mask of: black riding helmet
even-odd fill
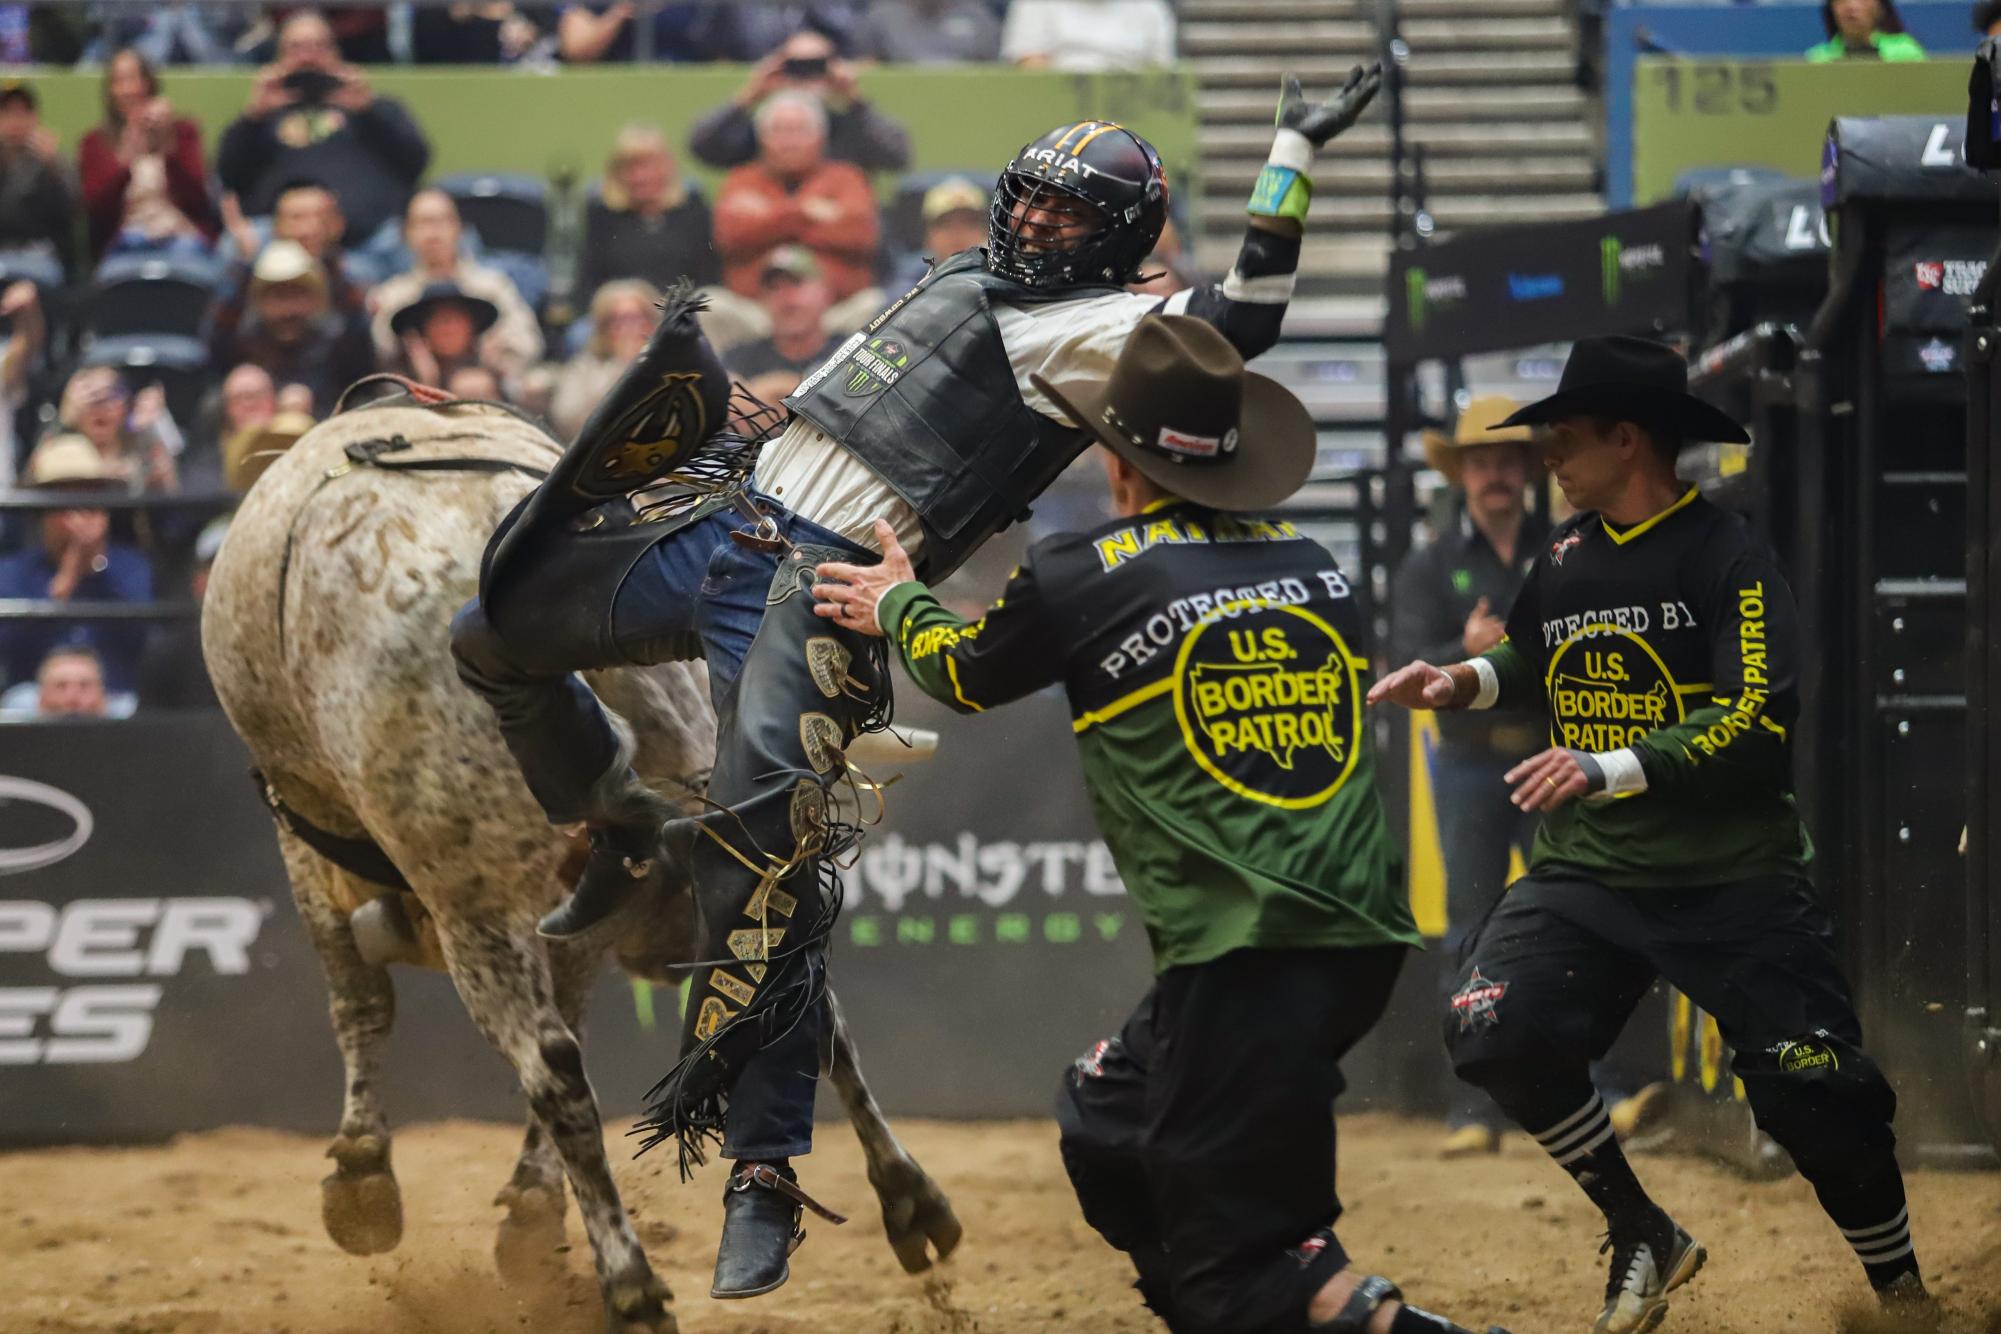
[[[1023,147],[1004,170],[992,195],[987,263],[992,273],[1033,287],[1048,288],[1082,284],[1122,285],[1134,279],[1160,236],[1168,211],[1168,186],[1159,155],[1147,141],[1126,128],[1104,121],[1083,121],[1056,128]],[[1061,241],[1041,238],[1016,217],[1030,208],[1061,209],[1079,202],[1091,206],[1097,223],[1083,236]]]

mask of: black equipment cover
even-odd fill
[[[1837,117],[1830,126],[1823,157],[1821,202],[1830,209],[1858,202],[1898,202],[1963,200],[1992,204],[1995,190],[1980,171],[1968,166],[1962,155],[1965,126],[1960,120],[1931,116]]]

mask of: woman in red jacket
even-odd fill
[[[178,117],[161,93],[154,69],[139,53],[125,48],[115,53],[106,67],[104,85],[105,123],[87,132],[80,145],[79,164],[93,258],[131,251],[206,254],[218,233],[216,214],[209,196],[199,128],[193,118]]]

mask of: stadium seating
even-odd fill
[[[154,256],[110,256],[99,268],[80,317],[84,331],[99,338],[132,335],[175,335],[190,338],[200,337],[220,272],[214,261]]]
[[[479,237],[479,261],[506,273],[532,308],[541,311],[550,290],[550,274],[546,256],[550,230],[549,188],[542,179],[520,174],[462,173],[442,177],[436,185],[455,200],[464,224]]]

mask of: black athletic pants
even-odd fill
[[[1289,1334],[1305,1330],[1308,1302],[1348,1260],[1331,1227],[1342,1211],[1335,1190],[1335,1099],[1345,1085],[1337,1062],[1381,1017],[1406,951],[1393,945],[1350,949],[1240,949],[1212,962],[1166,970],[1117,1036],[1098,1043],[1067,1071],[1057,1102],[1062,1154],[1088,1223],[1134,1260],[1142,1294],[1176,1334]]]
[[[1465,961],[1445,1018],[1446,1040],[1458,1074],[1488,1092],[1562,1162],[1594,1147],[1546,1132],[1581,1123],[1594,1099],[1587,1064],[1605,1053],[1656,976],[1663,977],[1716,1019],[1758,1124],[1788,1153],[1865,1261],[1870,1243],[1859,1238],[1898,1227],[1904,1192],[1893,1154],[1895,1093],[1861,1046],[1860,1026],[1833,948],[1831,923],[1805,879],[1776,876],[1705,888],[1616,889],[1553,868],[1519,879],[1488,921]]]

